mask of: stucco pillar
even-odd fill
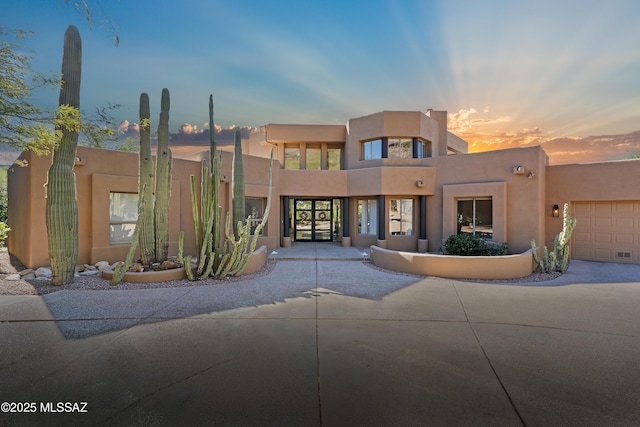
[[[377,244],[379,247],[386,248],[386,230],[385,226],[386,222],[385,209],[385,195],[379,195],[377,199],[377,221],[378,237]]]
[[[342,228],[342,247],[351,247],[351,239],[349,231],[349,207],[350,209],[349,202],[349,197],[343,197],[342,200],[341,216]]]
[[[426,235],[426,223],[427,219],[426,217],[427,213],[426,206],[426,195],[419,195],[419,204],[418,217],[419,225],[418,248],[418,252],[423,253],[428,251],[428,241]]]
[[[282,213],[283,234],[282,241],[282,247],[291,247],[290,226],[290,200],[289,196],[283,196],[282,199],[283,206]]]

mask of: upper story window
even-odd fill
[[[293,145],[287,144],[284,148],[284,169],[295,170],[342,170],[343,147],[337,144],[317,143],[306,143],[302,143]]]
[[[306,146],[306,170],[321,170],[321,157],[322,153],[320,147],[312,147]]]
[[[339,147],[327,147],[327,170],[342,170],[342,149]]]
[[[388,158],[400,158],[404,159],[413,157],[412,142],[412,138],[388,138]]]
[[[360,160],[370,160],[386,158],[406,159],[413,158],[426,158],[431,157],[431,142],[420,138],[392,138],[385,137],[374,140],[364,141],[361,144],[361,153]]]
[[[285,147],[284,151],[285,161],[284,163],[285,169],[300,169],[300,147]]]
[[[375,139],[377,140],[366,141],[362,143],[362,151],[361,160],[367,160],[382,159],[382,139]]]
[[[122,193],[112,192],[109,194],[110,202],[110,244],[120,244],[131,243],[133,238],[133,234],[135,230],[138,214],[138,194],[134,193]]]

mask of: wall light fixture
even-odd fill
[[[559,206],[558,204],[554,204],[552,210],[552,217],[559,217]]]

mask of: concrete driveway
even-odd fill
[[[0,402],[14,402],[2,408],[33,413],[0,413],[0,425],[280,425],[284,426],[539,425],[640,425],[640,266],[572,261],[569,273],[551,282],[528,284],[488,284],[406,276],[380,271],[359,260],[278,260],[272,274],[252,280],[222,285],[128,291],[61,291],[43,296],[0,296]]]

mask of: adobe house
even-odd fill
[[[469,154],[466,142],[447,131],[447,111],[385,111],[349,120],[346,125],[310,125],[268,124],[243,141],[246,191],[246,211],[259,220],[265,208],[268,189],[269,153],[274,149],[273,191],[270,217],[258,243],[272,249],[301,241],[340,242],[344,246],[378,246],[392,250],[438,252],[447,236],[458,233],[477,234],[494,241],[507,243],[511,254],[529,250],[531,240],[550,246],[562,226],[562,206],[568,202],[578,223],[572,241],[572,258],[591,260],[640,263],[640,161],[628,161],[551,166],[543,149],[538,146]],[[138,154],[78,147],[76,167],[79,221],[79,263],[122,260],[128,250],[137,212]],[[28,267],[48,265],[44,186],[51,159],[24,152],[19,158],[28,162],[28,167],[13,166],[9,174],[9,251]],[[199,183],[201,161],[210,157],[206,150],[190,160],[174,159],[170,219],[170,253],[176,254],[179,231],[185,231],[185,253],[196,255],[189,178],[193,174]],[[221,187],[223,212],[232,207],[230,182],[232,154],[224,151]]]

